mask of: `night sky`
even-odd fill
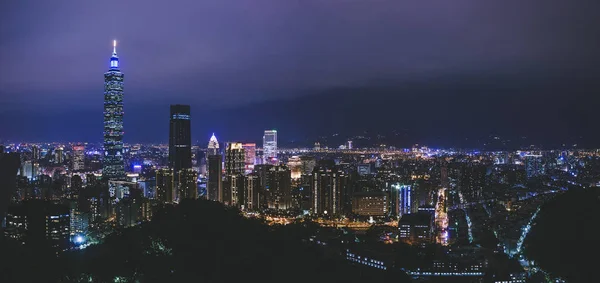
[[[102,141],[103,74],[108,68],[113,39],[117,39],[122,71],[125,75],[125,142],[167,142],[169,104],[191,104],[192,110],[193,138],[205,144],[213,131],[222,140],[259,140],[264,129],[277,128],[283,141],[305,139],[338,132],[345,134],[397,130],[406,130],[404,143],[434,142],[440,145],[458,145],[464,137],[494,133],[506,136],[531,136],[541,143],[577,137],[587,144],[600,146],[597,108],[600,101],[600,1],[577,0],[501,1],[462,0],[416,1],[288,0],[222,1],[38,1],[0,1],[0,140],[53,141]]]

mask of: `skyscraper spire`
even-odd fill
[[[118,70],[119,68],[119,59],[116,52],[116,47],[117,41],[115,40],[113,40],[113,51],[112,55],[110,59],[110,68],[113,69]]]

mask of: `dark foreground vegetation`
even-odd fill
[[[254,282],[369,282],[394,278],[398,282],[398,276],[392,271],[387,272],[348,265],[334,251],[302,242],[319,229],[309,223],[300,223],[284,226],[267,226],[259,220],[243,218],[237,210],[226,208],[218,203],[199,200],[184,202],[175,207],[166,207],[157,212],[150,223],[118,231],[107,237],[102,244],[91,246],[84,250],[63,253],[57,258],[51,249],[20,244],[3,239],[0,247],[2,262],[0,281],[5,282],[232,282],[237,281]]]
[[[600,276],[598,268],[600,249],[600,189],[596,188],[588,189],[572,189],[567,193],[560,195],[543,205],[531,231],[525,242],[525,250],[527,257],[553,276],[558,276],[570,282],[596,282]]]

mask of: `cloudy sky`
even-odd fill
[[[452,81],[459,85],[475,84],[483,99],[497,94],[498,84],[516,90],[529,88],[551,90],[557,81],[576,82],[583,98],[600,94],[588,85],[597,86],[600,45],[599,1],[575,0],[490,1],[472,0],[390,1],[326,0],[148,1],[138,0],[116,1],[45,1],[21,0],[0,2],[0,118],[11,121],[0,126],[0,139],[43,138],[44,132],[33,134],[22,129],[53,127],[66,138],[100,139],[101,129],[93,130],[102,120],[103,73],[107,70],[113,39],[117,39],[122,70],[125,74],[125,128],[139,134],[129,136],[131,140],[153,138],[144,122],[157,115],[155,109],[168,110],[168,103],[191,103],[199,137],[209,136],[211,119],[221,119],[209,113],[220,113],[257,103],[272,102],[275,108],[281,100],[312,98],[335,89],[394,87],[417,84],[423,87],[442,81]],[[427,90],[443,97],[455,93],[452,82]],[[399,91],[389,102],[401,101],[404,93]],[[85,129],[76,134],[67,126],[71,124]],[[259,127],[270,128],[269,122]],[[154,140],[167,140],[162,135]]]

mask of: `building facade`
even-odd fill
[[[208,160],[207,164],[208,170],[207,193],[207,199],[209,200],[222,202],[222,156],[219,154],[216,155],[208,155]]]
[[[175,191],[175,186],[174,173],[172,169],[161,169],[156,171],[156,199],[161,203],[168,204],[173,203],[175,196],[174,197]]]
[[[182,199],[197,199],[198,197],[197,180],[198,176],[196,171],[190,168],[182,169],[177,172],[178,188],[178,198],[181,202]]]
[[[125,179],[125,172],[123,154],[123,87],[124,75],[120,70],[119,63],[119,59],[116,52],[116,40],[113,44],[114,49],[110,61],[110,68],[108,72],[104,73],[104,147],[103,168],[102,172],[103,178],[111,180],[114,179]]]
[[[263,156],[264,160],[263,164],[272,164],[276,162],[277,156],[277,131],[275,130],[266,130],[264,131],[263,142],[263,152],[264,150]]]
[[[242,143],[236,142],[227,142],[225,150],[225,172],[227,176],[240,174],[244,174],[245,170],[245,156],[244,149]]]
[[[85,169],[84,163],[85,157],[85,147],[82,145],[77,145],[72,147],[72,170],[75,171],[81,171]]]
[[[179,172],[182,169],[187,169],[192,168],[191,136],[191,126],[190,105],[171,105],[170,110],[169,146],[169,165],[175,172]]]

